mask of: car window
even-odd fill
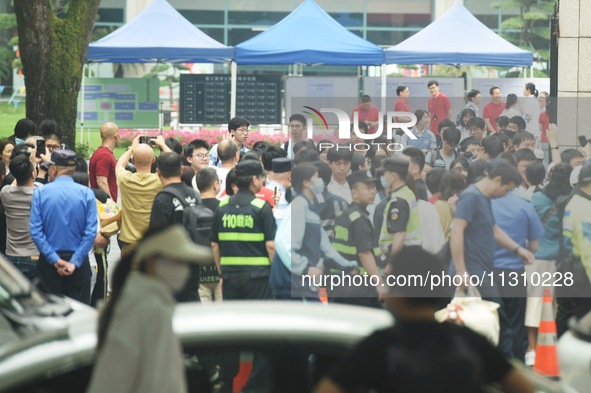
[[[227,347],[216,346],[205,348],[198,346],[184,347],[187,360],[187,375],[190,392],[210,391],[215,393],[260,389],[264,391],[288,393],[302,393],[311,392],[314,385],[340,362],[349,353],[350,349],[338,346],[330,346],[292,342],[294,343],[268,343],[255,346]]]
[[[213,392],[218,393],[240,391],[249,382],[251,375],[255,375],[254,383],[261,387],[268,388],[270,392],[301,393],[311,392],[313,386],[349,353],[350,349],[333,345],[329,346],[293,342],[285,344],[269,343],[258,345],[234,345],[230,347],[217,344],[212,346],[194,345],[184,346],[185,365],[189,392],[202,393]],[[10,392],[19,393],[80,393],[85,392],[89,384],[92,372],[92,365],[85,365],[61,375],[45,376]]]

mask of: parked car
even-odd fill
[[[390,326],[395,322],[392,314],[386,311],[349,306],[318,304],[285,301],[248,302],[244,301],[207,304],[180,304],[176,309],[173,324],[185,351],[189,391],[203,393],[206,386],[218,391],[223,385],[225,364],[234,361],[241,372],[234,382],[238,385],[245,382],[252,354],[256,353],[265,357],[270,366],[267,381],[271,392],[292,393],[310,392],[314,384],[348,354],[357,343],[373,331]],[[9,339],[0,341],[0,392],[22,393],[85,392],[89,382],[95,355],[97,314],[95,310],[72,300],[44,295],[38,291],[7,262],[0,258],[0,330]],[[526,371],[539,392],[562,392],[556,383]]]

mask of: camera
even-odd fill
[[[149,145],[153,144],[153,140],[157,138],[156,137],[144,136],[140,136],[140,140],[139,141],[140,143],[149,144]]]
[[[578,138],[580,147],[585,147],[589,142],[590,144],[591,140],[588,139],[584,136],[579,136]]]

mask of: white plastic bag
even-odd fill
[[[439,322],[450,322],[463,325],[480,334],[487,338],[495,347],[499,341],[499,335],[500,329],[498,312],[499,304],[490,301],[482,300],[481,296],[477,288],[469,286],[466,294],[457,289],[453,298],[446,308],[440,310],[435,313],[435,319]]]

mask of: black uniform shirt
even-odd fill
[[[369,251],[373,251],[374,246],[373,235],[373,228],[367,211],[365,207],[357,203],[353,202],[344,214],[350,214],[356,211],[361,212],[361,217],[353,222],[350,229],[350,234],[352,242],[354,243],[358,253]]]

